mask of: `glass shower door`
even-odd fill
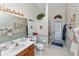
[[[54,26],[55,32],[54,37],[56,38],[53,38],[57,41],[61,41],[62,39],[62,27],[61,22],[55,22],[54,24],[55,28]]]

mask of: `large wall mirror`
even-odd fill
[[[27,19],[19,17],[12,15],[8,14],[0,13],[0,43],[10,40],[12,40],[16,38],[17,37],[18,38],[22,36],[27,36],[28,32],[27,27],[28,29],[27,24]]]

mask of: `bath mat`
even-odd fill
[[[52,42],[51,44],[61,47],[63,47],[63,44],[62,43]]]

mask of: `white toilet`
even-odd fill
[[[44,48],[44,44],[40,43],[38,43],[37,42],[36,47],[38,51],[42,51]]]
[[[35,36],[33,36],[32,41],[34,42],[36,50],[35,48],[36,51],[37,49],[38,55],[42,55],[43,53],[44,48],[45,44],[44,46],[45,40],[41,41],[43,42],[37,42],[39,38],[38,38]]]

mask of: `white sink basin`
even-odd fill
[[[2,51],[3,50],[7,50],[10,46],[11,48],[12,44],[10,40],[9,42],[3,43],[5,44],[0,45],[0,50]]]
[[[33,44],[33,42],[32,42],[28,39],[27,41],[27,38],[20,38],[22,39],[18,39],[11,41],[1,44],[0,45],[0,55],[15,55],[26,47],[27,47],[31,44]]]
[[[19,39],[17,40],[16,41],[15,39],[14,44],[9,43],[6,45],[10,45],[8,47],[8,49],[17,49],[19,47],[24,46],[27,42],[23,40]]]

